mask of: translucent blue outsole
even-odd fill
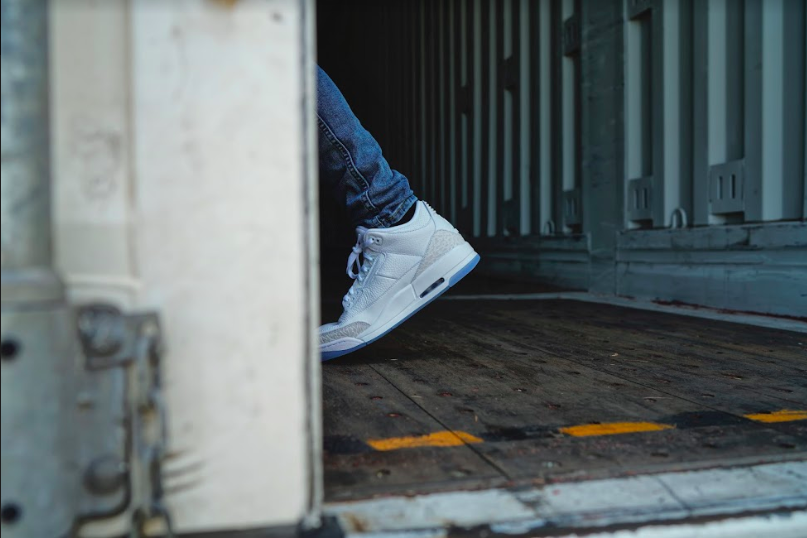
[[[448,286],[447,286],[413,311],[406,317],[384,332],[371,340],[348,349],[328,352],[322,352],[321,357],[322,362],[334,359],[353,352],[366,346],[374,342],[387,334],[409,319],[423,308],[438,298],[444,293],[472,271],[476,266],[480,260],[478,253],[467,265],[450,278]]]

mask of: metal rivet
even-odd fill
[[[10,361],[15,359],[19,354],[21,346],[17,340],[12,338],[2,339],[2,341],[0,344],[0,355],[3,361]]]
[[[0,511],[0,519],[3,524],[9,525],[17,523],[22,518],[22,509],[17,503],[11,502],[4,502]]]
[[[94,460],[87,469],[84,476],[84,484],[90,492],[100,495],[113,493],[123,486],[126,467],[124,463],[117,457],[113,455],[105,455]]]

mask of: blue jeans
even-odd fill
[[[319,131],[319,158],[320,180],[331,189],[340,204],[345,207],[354,226],[364,226],[370,228],[389,227],[395,225],[406,213],[417,200],[410,187],[407,178],[399,172],[390,168],[378,143],[367,130],[363,128],[339,90],[330,78],[321,68],[317,67],[317,115]]]

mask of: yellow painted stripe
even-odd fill
[[[448,447],[485,442],[482,439],[466,432],[446,430],[420,436],[411,436],[380,439],[371,439],[366,442],[377,451],[389,451],[408,448],[427,447]],[[676,428],[668,424],[649,422],[614,422],[612,423],[578,425],[560,428],[561,433],[576,437],[601,436],[645,432],[661,431]],[[747,419],[765,423],[773,423],[803,420],[807,420],[807,410],[781,410],[776,412],[748,414],[743,416]]]
[[[744,415],[745,418],[756,421],[766,423],[772,423],[794,421],[807,419],[807,410],[782,410],[774,412],[751,414]]]
[[[647,422],[613,422],[615,423],[593,424],[580,425],[562,428],[559,430],[566,434],[577,437],[612,435],[640,432],[659,431],[674,428],[674,426],[666,424]]]
[[[482,439],[465,432],[459,431],[442,431],[420,436],[414,436],[380,439],[372,439],[367,441],[370,446],[379,451],[388,451],[409,448],[423,447],[427,446],[444,447],[457,446],[465,444],[482,443]]]

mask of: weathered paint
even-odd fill
[[[474,492],[461,491],[409,497],[404,496],[334,504],[326,508],[325,513],[337,517],[344,530],[348,533],[411,531],[454,526],[470,527],[493,522],[504,522],[515,519],[520,520],[535,517],[534,511],[510,492],[505,490],[490,489],[482,491]]]
[[[454,447],[466,444],[491,443],[541,438],[553,433],[563,433],[576,437],[586,437],[645,432],[654,432],[673,428],[682,430],[707,426],[725,426],[741,424],[745,419],[758,422],[771,423],[797,421],[807,419],[807,411],[799,410],[782,410],[778,411],[742,415],[724,412],[702,411],[662,416],[651,422],[629,422],[593,423],[564,426],[549,426],[531,425],[503,430],[490,429],[477,431],[473,434],[461,431],[440,431],[425,435],[370,439],[366,441],[353,437],[337,436],[325,436],[324,443],[327,452],[338,454],[351,454],[364,453],[371,450],[384,451],[423,447]]]
[[[769,423],[773,423],[795,421],[807,419],[807,410],[782,410],[769,413],[745,414],[745,418],[759,422]]]
[[[442,536],[446,529],[485,526],[491,534],[538,535],[550,529],[553,536],[579,536],[575,531],[586,528],[586,535],[613,525],[634,525],[644,529],[627,531],[623,536],[674,536],[731,537],[775,536],[800,537],[807,520],[805,512],[794,512],[784,517],[757,517],[750,533],[739,527],[733,532],[723,533],[720,526],[685,523],[693,517],[731,517],[749,511],[797,510],[807,507],[807,462],[798,461],[728,469],[717,469],[555,484],[529,489],[441,493],[406,497],[402,496],[326,505],[325,512],[337,517],[348,536],[390,538],[403,536],[428,537]],[[663,534],[662,529],[681,530],[682,524],[685,531]],[[665,524],[661,527],[645,527],[653,524]],[[603,530],[602,536],[615,536]]]
[[[442,431],[420,436],[411,436],[380,439],[371,439],[366,442],[376,450],[385,451],[428,446],[443,447],[459,446],[465,444],[482,443],[482,439],[468,433],[460,431]]]
[[[675,428],[672,425],[649,422],[612,422],[614,423],[594,424],[588,424],[566,427],[559,429],[562,433],[576,437],[599,436],[625,434],[631,433],[660,431]]]

